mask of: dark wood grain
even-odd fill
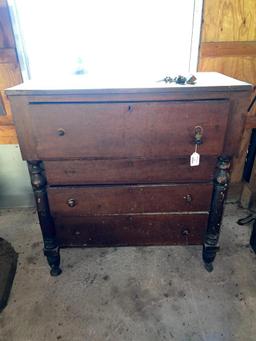
[[[228,101],[221,101],[217,101],[171,102],[138,102],[122,103],[80,104],[76,103],[32,105],[29,106],[37,152],[40,159],[65,158],[155,158],[190,155],[194,150],[195,126],[201,126],[203,130],[203,143],[200,147],[200,155],[217,155],[222,152],[229,107]],[[59,135],[60,128],[64,133]]]
[[[162,214],[156,215],[152,214],[150,215],[135,215],[107,216],[77,217],[59,217],[55,219],[56,231],[59,245],[63,247],[78,246],[124,246],[147,245],[191,245],[202,244],[205,231],[207,226],[208,214],[187,214],[180,215]]]
[[[48,194],[51,211],[54,216],[58,215],[73,216],[80,216],[106,214],[145,213],[157,212],[194,211],[208,211],[210,207],[212,184],[201,184],[160,185],[140,185],[106,186],[57,187],[52,187],[48,188]],[[75,200],[75,207],[69,207],[68,203],[69,198]],[[191,200],[187,200],[187,196],[191,196]]]
[[[51,269],[49,273],[53,276],[57,276],[61,274],[60,263],[59,247],[55,235],[56,233],[54,224],[49,207],[46,188],[46,180],[44,176],[43,171],[42,165],[40,161],[29,161],[28,164],[31,182],[33,188],[38,215],[40,225],[44,243],[44,254],[47,258],[48,263]]]
[[[25,97],[20,96],[12,98],[11,103],[12,112],[13,112],[15,126],[16,130],[21,151],[22,156],[24,160],[38,160],[38,156],[37,156],[35,147],[36,143],[33,133],[32,134],[31,119],[29,113],[27,109],[27,102]]]
[[[27,99],[28,104],[38,104],[43,103],[60,104],[72,102],[73,103],[84,103],[119,102],[140,101],[138,102],[147,101],[180,101],[184,100],[187,101],[204,100],[229,99],[231,93],[235,93],[235,94],[251,92],[245,89],[238,91],[232,91],[230,88],[225,90],[219,87],[214,90],[211,90],[207,87],[200,89],[191,87],[185,91],[183,88],[175,89],[177,88],[169,88],[164,92],[165,88],[160,91],[153,91],[153,89],[138,89],[133,91],[127,92],[122,91],[118,92],[104,92],[103,90],[100,92],[90,92],[83,94],[73,92],[72,94],[66,94],[65,91],[59,95],[52,93],[42,91],[36,95],[22,96]],[[4,92],[9,93],[8,97],[13,98],[21,96],[22,95],[13,96],[9,94],[14,90],[7,90]],[[250,90],[252,90],[251,86]]]
[[[210,88],[206,87],[202,89],[192,87],[185,91],[179,88],[177,91],[168,88],[166,92],[154,91],[142,91],[143,89],[133,92],[127,93],[123,92],[119,93],[105,93],[102,91],[98,94],[94,92],[81,95],[73,90],[73,94],[67,95],[62,89],[62,95],[53,95],[49,96],[46,91],[40,90],[41,95],[31,96],[21,96],[22,91],[20,89],[19,96],[10,96],[13,114],[15,119],[19,142],[20,142],[23,159],[40,159],[36,147],[36,142],[32,125],[31,116],[28,109],[30,103],[35,103],[35,105],[41,103],[81,103],[125,101],[133,102],[134,101],[159,101],[176,100],[180,101],[211,100],[217,99],[221,101],[224,99],[230,100],[228,127],[225,140],[224,153],[231,156],[237,153],[241,139],[244,124],[244,120],[250,100],[252,87],[248,90],[245,86],[243,91],[235,91],[231,88],[227,91],[222,87],[217,87],[214,91]],[[9,94],[15,93],[12,89]]]
[[[240,141],[252,87],[247,84],[217,74],[206,76],[204,83],[199,80],[195,86],[170,86],[163,84],[146,87],[110,88],[70,87],[37,87],[26,84],[7,91],[14,113],[23,158],[31,160],[44,160],[50,211],[54,221],[59,246],[84,246],[202,244],[206,230],[209,214],[214,208],[209,205],[213,196],[212,183],[216,159],[219,154],[226,154],[232,157],[236,152]],[[203,129],[202,144],[197,148],[201,157],[200,166],[192,168],[189,164],[189,157],[195,150],[195,128],[198,124]]]
[[[236,155],[239,153],[239,149],[245,124],[245,120],[247,115],[247,110],[249,106],[251,94],[249,93],[239,93],[235,94],[230,94],[230,109],[227,128],[225,141],[224,146],[223,153],[230,156]]]
[[[139,159],[121,160],[83,160],[61,161],[48,161],[44,162],[49,185],[66,185],[89,184],[96,184],[133,183],[159,183],[174,182],[178,183],[202,181],[209,181],[213,179],[215,164],[216,166],[216,157],[212,157],[202,156],[198,167],[190,167],[190,157],[163,159],[157,159],[143,160]]]

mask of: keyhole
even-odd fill
[[[186,240],[186,244],[188,245],[189,243],[189,239],[188,238],[190,233],[189,229],[185,229],[187,228],[183,229],[181,233],[182,235]]]
[[[202,144],[203,128],[200,126],[196,126],[194,129],[194,138],[195,144],[200,145],[198,144]]]

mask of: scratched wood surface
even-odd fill
[[[179,184],[139,185],[87,186],[71,187],[72,186],[60,187],[48,187],[48,194],[49,202],[51,209],[52,216],[88,216],[106,214],[153,213],[154,212],[183,212],[208,211],[210,207],[212,187],[212,183],[202,183],[198,184]],[[74,204],[70,207],[69,200],[73,200]]]
[[[108,215],[81,217],[59,217],[55,218],[56,233],[59,245],[63,247],[82,246],[102,246],[153,245],[190,245],[202,244],[204,234],[207,226],[208,214],[180,214],[176,215],[170,214],[148,214],[146,215],[140,214],[138,215]]]

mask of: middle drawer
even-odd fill
[[[135,159],[125,160],[121,159],[107,160],[81,160],[45,161],[44,163],[48,184],[53,186],[60,185],[71,185],[120,184],[140,184],[174,183],[203,182],[212,181],[217,160],[216,157],[205,156],[201,156],[199,166],[195,167],[190,167],[190,156],[185,157],[175,157],[167,159]]]
[[[201,184],[181,184],[177,185],[173,184],[151,185],[93,186],[69,187],[49,187],[48,191],[49,203],[53,216],[65,215],[68,216],[80,216],[110,214],[123,214],[163,212],[173,212],[208,211],[210,206],[212,189],[212,184],[207,183]]]

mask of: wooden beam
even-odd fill
[[[256,57],[256,41],[243,41],[245,42],[237,41],[229,41],[227,42],[203,42],[202,41],[200,50],[201,52],[201,58],[205,58],[212,57],[210,58],[223,57]]]

